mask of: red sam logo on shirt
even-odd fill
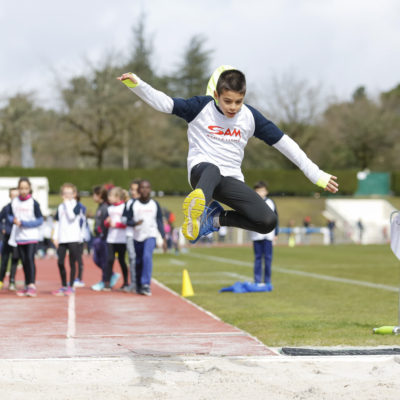
[[[208,126],[209,132],[209,133],[224,136],[233,136],[241,138],[241,134],[240,129],[236,130],[235,128],[232,130],[229,128],[225,130],[222,127],[218,126]]]

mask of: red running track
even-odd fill
[[[55,297],[50,292],[61,286],[56,259],[47,259],[37,260],[37,279],[38,297],[34,298],[19,297],[5,289],[0,291],[1,316],[0,333],[0,358],[7,359],[82,357],[103,357],[143,355],[161,356],[184,355],[253,356],[263,356],[276,354],[257,340],[246,333],[221,321],[182,298],[156,282],[152,282],[153,295],[149,297],[115,291],[109,292],[94,292],[89,287],[100,279],[100,272],[89,257],[85,257],[84,275],[86,287],[76,289],[76,294],[70,297]],[[17,272],[17,281],[23,282],[22,270]],[[121,286],[121,280],[115,287]]]

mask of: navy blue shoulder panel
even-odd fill
[[[254,136],[272,146],[280,140],[284,134],[275,124],[266,118],[258,111],[254,108],[246,104],[246,105],[252,113],[255,121],[255,129]]]
[[[172,114],[179,116],[185,120],[189,123],[195,119],[196,117],[209,102],[215,100],[210,96],[197,96],[187,99],[177,98],[173,98],[174,105],[173,109]]]
[[[36,218],[40,218],[43,217],[42,214],[39,203],[35,200],[33,200],[34,204],[34,214]]]

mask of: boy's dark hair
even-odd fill
[[[268,184],[264,181],[258,181],[253,187],[253,189],[257,189],[264,188],[268,190]]]
[[[139,182],[139,186],[144,183],[148,183],[150,186],[151,188],[151,182],[149,180],[145,179],[141,179]]]
[[[66,183],[65,183],[61,186],[60,190],[61,196],[63,192],[63,191],[65,188],[69,188],[73,190],[74,193],[78,193],[77,187],[73,184],[68,182]]]
[[[103,201],[104,202],[108,203],[108,192],[106,188],[103,186],[99,185],[97,186],[96,186],[92,189],[94,194],[98,195]]]
[[[225,91],[232,91],[237,92],[241,94],[245,94],[246,90],[246,80],[245,76],[240,70],[227,70],[222,72],[217,82],[216,89],[219,96]]]
[[[130,183],[130,187],[132,184],[136,184],[139,185],[142,179],[138,178],[135,178],[137,179],[133,179]]]

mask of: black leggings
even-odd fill
[[[123,285],[128,285],[128,268],[125,260],[126,248],[126,243],[108,243],[108,257],[107,270],[105,276],[105,283],[109,283],[111,279],[114,261],[115,259],[115,253],[117,253],[119,262],[122,272],[124,281]]]
[[[27,286],[30,284],[35,284],[36,272],[35,262],[34,255],[35,257],[36,247],[37,243],[31,243],[27,244],[18,244],[18,250],[21,261],[22,261],[25,278],[25,285]]]
[[[62,283],[62,286],[65,287],[67,286],[67,279],[65,265],[65,260],[67,249],[69,253],[70,274],[70,278],[69,283],[72,288],[75,279],[76,273],[76,268],[78,260],[80,248],[80,242],[72,242],[70,243],[60,243],[57,251],[58,259],[58,265]]]
[[[271,231],[276,227],[277,221],[276,215],[258,194],[243,182],[231,177],[222,176],[218,167],[210,163],[202,162],[192,168],[190,179],[192,187],[202,189],[204,193],[207,206],[214,199],[231,207],[234,211],[225,211],[220,214],[219,221],[221,226],[227,226],[236,227],[265,234]]]
[[[18,249],[9,245],[8,242],[11,235],[5,234],[3,238],[3,246],[1,252],[1,258],[0,277],[0,281],[4,281],[7,269],[10,256],[11,254],[11,265],[9,283],[15,283],[15,278],[18,261],[19,258]]]

